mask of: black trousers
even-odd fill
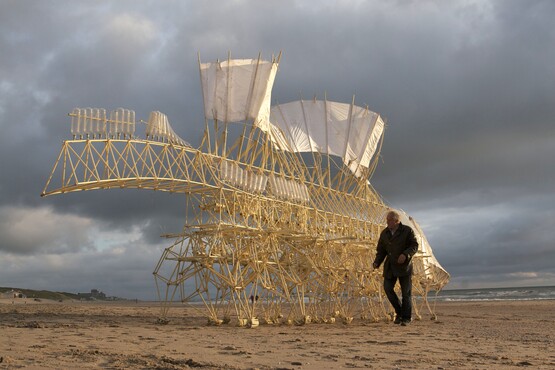
[[[412,312],[412,301],[411,297],[412,287],[412,275],[410,274],[406,276],[388,278],[384,278],[384,290],[388,299],[395,311],[397,316],[407,320],[411,318]],[[394,289],[394,288],[398,279],[401,287],[402,300],[400,300]]]

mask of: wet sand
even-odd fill
[[[36,302],[30,299],[7,300],[0,300],[0,369],[184,369],[196,367],[207,369],[327,369],[350,368],[395,369],[555,369],[555,301],[469,302],[438,302],[435,309],[439,319],[432,321],[429,314],[405,327],[384,321],[376,323],[356,319],[350,324],[310,324],[302,326],[264,325],[254,328],[230,326],[206,326],[207,320],[193,308],[180,305],[169,310],[169,324],[158,324],[160,309],[156,303],[130,302]]]

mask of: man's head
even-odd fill
[[[398,225],[400,222],[400,216],[398,212],[392,210],[388,212],[386,216],[386,221],[388,228],[392,229],[396,229]]]

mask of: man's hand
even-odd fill
[[[404,254],[400,254],[397,261],[398,264],[403,264],[406,260],[406,255]]]

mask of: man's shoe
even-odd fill
[[[396,316],[395,321],[394,319],[394,324],[401,324],[403,320],[400,316]]]
[[[402,325],[400,326],[406,326],[410,324],[412,320],[410,319],[412,318],[407,318],[409,319],[402,319],[400,324]]]

